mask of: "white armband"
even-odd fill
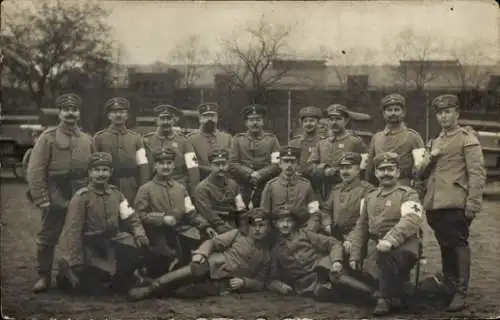
[[[368,154],[367,153],[363,153],[361,154],[361,158],[360,169],[362,170],[367,168],[368,156]]]
[[[280,153],[278,152],[275,152],[271,153],[271,163],[274,164],[278,164],[279,162],[280,156],[279,158]]]
[[[146,152],[144,148],[141,148],[136,151],[136,163],[137,165],[141,165],[148,164],[148,161],[146,156]]]
[[[246,209],[246,206],[242,198],[242,196],[243,195],[239,194],[235,197],[235,203],[237,211],[242,211]]]
[[[186,196],[184,199],[185,213],[189,213],[196,210],[189,196]]]
[[[365,208],[366,203],[366,199],[364,198],[362,198],[360,202],[360,212],[359,210],[360,215],[362,214]]]
[[[412,154],[415,168],[417,169],[421,169],[424,165],[426,161],[425,160],[426,154],[426,150],[427,149],[423,148],[412,149]]]
[[[120,218],[123,220],[125,220],[131,216],[135,212],[133,208],[131,208],[127,200],[125,199],[123,199],[120,204],[119,207]]]
[[[198,167],[198,165],[195,153],[193,152],[189,152],[184,155],[185,162],[187,169]]]
[[[310,214],[315,213],[319,211],[319,201],[313,201],[308,204],[308,211]]]
[[[401,216],[403,217],[409,214],[413,214],[418,216],[420,217],[422,216],[423,208],[421,204],[417,202],[413,201],[405,201],[401,206]]]

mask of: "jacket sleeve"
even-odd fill
[[[142,224],[140,217],[130,205],[125,197],[120,193],[121,198],[119,208],[120,213],[120,217],[125,223],[130,233],[135,236],[140,236],[145,235],[145,231]]]
[[[468,179],[468,191],[466,203],[466,209],[475,212],[480,212],[482,203],[483,188],[484,188],[486,178],[486,174],[484,164],[484,159],[480,144],[476,137],[469,133],[464,146],[464,154]]]
[[[76,194],[71,200],[68,206],[66,221],[64,226],[65,230],[63,236],[66,241],[67,247],[69,251],[69,262],[71,267],[82,265],[84,263],[83,234],[85,222],[86,212],[85,195],[80,195]]]
[[[230,248],[239,232],[238,230],[232,230],[218,235],[212,239],[206,241],[197,249],[192,254],[201,254],[207,257],[214,252],[222,252],[229,248]]]
[[[278,140],[274,135],[272,138],[270,152],[270,164],[262,168],[257,171],[261,177],[261,181],[266,181],[280,173],[279,162],[279,152],[280,146]]]
[[[401,217],[394,227],[392,227],[382,239],[389,241],[394,247],[398,247],[404,243],[408,238],[418,233],[421,227],[422,221],[423,208],[419,201],[419,197],[416,191],[411,188],[403,197],[400,211]]]
[[[337,240],[332,237],[326,236],[312,232],[305,231],[311,243],[316,250],[321,253],[326,254],[330,256],[331,261],[342,261],[342,255],[343,253],[342,244]],[[338,258],[340,254],[340,259]]]
[[[353,148],[354,152],[361,154],[366,153],[368,149],[366,145],[362,139],[358,137],[358,140]]]
[[[253,169],[246,166],[242,164],[241,160],[240,145],[240,139],[233,138],[231,151],[230,155],[229,166],[229,171],[236,179],[245,181],[249,181],[251,175],[253,171]]]
[[[265,185],[265,186],[261,194],[261,200],[260,207],[270,214],[272,214],[272,209],[273,211],[272,204],[272,181],[268,181]]]
[[[200,215],[204,218],[211,224],[218,233],[223,233],[232,229],[220,216],[220,214],[228,214],[225,212],[219,211],[214,209],[210,204],[210,200],[206,189],[200,184],[195,188],[194,195],[194,199],[195,205]]]
[[[184,203],[186,218],[189,224],[201,230],[203,230],[209,227],[209,224],[205,218],[198,213],[192,202],[190,197],[185,189]]]
[[[323,228],[332,224],[332,216],[333,212],[334,202],[333,190],[331,191],[326,201],[324,201],[321,207],[321,224]]]
[[[368,197],[366,197],[361,200],[360,209],[360,216],[357,221],[355,226],[351,234],[351,251],[350,260],[361,262],[363,258],[363,247],[364,249],[368,240],[368,220],[367,203]]]
[[[324,163],[320,163],[320,143],[317,143],[313,148],[310,156],[307,162],[306,166],[306,170],[307,176],[311,177],[311,179],[322,179],[324,176],[324,171],[330,166]]]
[[[48,133],[43,133],[33,148],[27,168],[27,178],[28,186],[34,204],[39,205],[45,202],[49,202],[50,200],[48,186],[48,167],[51,155],[51,139]]]
[[[144,225],[154,227],[158,227],[163,226],[163,219],[166,213],[162,212],[151,212],[150,200],[148,191],[146,187],[148,185],[142,185],[138,190],[134,203],[134,207],[141,220]]]

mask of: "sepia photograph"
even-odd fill
[[[0,234],[1,314],[4,319],[199,319],[278,320],[357,319],[492,319],[500,317],[500,249],[500,4],[493,0],[229,1],[2,0],[0,18]]]

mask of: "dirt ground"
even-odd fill
[[[93,298],[89,297],[74,297],[66,296],[57,291],[36,295],[30,291],[36,277],[34,270],[35,244],[34,240],[39,224],[38,214],[24,197],[25,184],[8,179],[1,179],[1,276],[2,310],[3,316],[19,319],[142,319],[186,319],[209,318],[255,319],[262,317],[268,319],[301,318],[314,319],[353,319],[369,317],[372,306],[341,303],[319,303],[307,298],[291,297],[283,297],[269,293],[222,296],[197,300],[161,299],[131,303],[118,296]],[[474,223],[471,232],[473,260],[470,294],[470,310],[462,313],[449,314],[442,311],[442,306],[430,297],[417,300],[408,312],[400,316],[404,318],[447,318],[451,316],[474,318],[492,318],[500,315],[500,270],[498,260],[500,253],[500,202],[486,202],[482,213]],[[426,241],[424,254],[428,261],[422,270],[426,273],[437,271],[440,264],[439,252],[431,232],[426,225],[425,234]]]

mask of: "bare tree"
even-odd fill
[[[100,4],[89,1],[80,2],[68,0],[60,0],[54,1],[42,0],[33,3],[33,7],[25,7],[5,16],[8,36],[2,37],[1,45],[15,54],[19,59],[7,59],[6,65],[15,76],[19,80],[25,84],[33,101],[41,109],[44,105],[47,98],[54,95],[63,88],[69,74],[79,71],[83,73],[98,69],[109,68],[113,63],[113,52],[114,44],[110,39],[110,28],[106,22],[108,13]]]
[[[281,24],[274,24],[261,17],[257,24],[249,25],[243,30],[243,34],[229,40],[224,40],[222,44],[223,52],[223,57],[219,57],[218,65],[221,70],[229,75],[232,79],[232,85],[237,88],[245,89],[250,91],[253,103],[259,103],[267,89],[277,83],[281,79],[286,76],[291,67],[285,63],[278,65],[274,63],[283,58],[291,51],[288,45],[288,40],[292,34],[293,26]]]
[[[178,42],[170,53],[169,60],[174,64],[180,64],[184,70],[180,70],[183,75],[182,82],[186,88],[191,88],[200,77],[200,65],[206,63],[210,53],[207,47],[202,43],[199,35],[192,34],[184,41]]]

